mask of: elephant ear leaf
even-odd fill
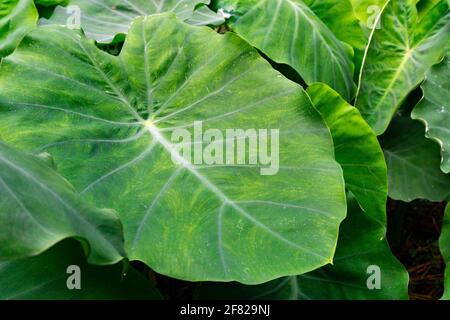
[[[349,104],[337,93],[326,85],[322,84],[314,84],[308,87],[307,92],[310,96],[315,107],[321,114],[330,129],[334,142],[336,159],[342,167],[346,186],[354,195],[365,212],[382,226],[386,226],[387,175],[387,170],[383,153],[376,136],[369,126],[364,120],[358,110]]]
[[[38,17],[38,13],[32,0],[8,0],[4,1],[0,1],[0,58],[8,55],[14,50],[21,40],[36,24]]]
[[[442,59],[450,30],[450,14],[448,0],[442,0],[437,3],[420,19],[416,7],[416,0],[410,0],[400,1],[388,0],[381,13],[380,29],[375,25],[372,31],[363,61],[356,100],[355,104],[377,135],[384,133],[396,111],[411,91],[417,87],[423,80],[428,69]]]
[[[5,140],[27,150],[47,151],[53,155],[60,171],[80,192],[85,200],[118,212],[125,227],[125,241],[130,260],[142,260],[159,273],[186,280],[235,280],[246,283],[261,283],[284,275],[304,273],[331,262],[334,253],[339,226],[346,214],[345,191],[341,167],[335,160],[332,139],[326,125],[303,89],[271,68],[255,49],[233,33],[219,35],[213,29],[194,27],[182,22],[170,13],[139,18],[133,23],[120,56],[112,56],[102,51],[78,32],[55,26],[46,26],[30,34],[14,54],[3,61],[0,76],[0,132]],[[242,139],[255,141],[272,156],[273,161],[237,162],[234,147],[222,147],[231,157],[226,161],[224,154],[212,162],[192,161],[191,152],[181,152],[178,145],[187,146],[199,156],[211,145],[207,138],[198,138],[198,132],[215,132],[218,143],[233,142],[235,135],[226,132],[230,127],[246,132]],[[273,131],[273,146],[255,137]],[[180,132],[188,138],[180,142]],[[47,85],[41,84],[43,74]]]
[[[437,144],[424,137],[424,126],[418,121],[413,120],[408,116],[394,117],[394,119],[385,134],[380,137],[381,143],[386,159],[388,170],[388,184],[389,196],[394,199],[408,202],[417,199],[426,199],[430,201],[446,201],[450,196],[450,174],[444,174],[439,167],[440,163],[439,148]]]
[[[5,226],[0,234],[0,260],[8,260],[37,255],[65,238],[72,237],[85,239],[89,245],[89,259],[92,263],[99,264],[114,263],[122,259],[124,255],[121,223],[116,215],[108,211],[95,209],[83,203],[68,182],[56,173],[44,159],[15,150],[0,141],[0,225]]]
[[[233,11],[235,16],[230,20],[231,28],[238,34],[273,60],[279,63],[288,64],[297,71],[307,84],[311,84],[315,82],[322,82],[327,84],[342,95],[348,101],[353,97],[356,86],[353,81],[354,66],[352,62],[352,50],[350,46],[341,42],[318,16],[301,0],[271,0],[251,1],[221,0],[219,6]]]
[[[444,284],[445,288],[444,294],[442,299],[446,300],[450,300],[450,202],[446,208],[445,213],[442,230],[442,234],[440,240],[440,249],[446,263],[445,280]]]
[[[426,137],[438,142],[441,148],[441,170],[446,173],[450,173],[450,132],[449,128],[450,120],[450,55],[447,55],[443,62],[433,67],[427,74],[426,80],[422,86],[424,97],[414,109],[412,113],[412,118],[422,121],[426,127]]]
[[[350,45],[362,55],[363,52],[367,43],[367,38],[355,14],[350,0],[302,0],[328,27],[336,36],[340,40]]]
[[[87,36],[101,43],[110,43],[118,36],[127,34],[132,21],[139,16],[143,16],[167,12],[174,12],[181,20],[185,20],[194,25],[211,25],[222,24],[224,21],[222,17],[209,9],[206,5],[210,0],[147,0],[149,1],[135,0],[120,1],[114,0],[69,0],[66,7],[60,6],[56,8],[54,14],[47,20],[45,19],[41,20],[41,24],[53,24],[64,25],[71,28],[82,28]]]
[[[94,266],[87,264],[79,243],[73,240],[65,240],[54,247],[37,256],[12,261],[0,262],[0,300],[116,300],[131,299],[135,300],[154,299],[162,299],[160,295],[150,282],[130,266],[124,272],[123,263],[118,263],[112,266]]]

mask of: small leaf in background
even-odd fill
[[[147,0],[129,0],[125,1],[109,0],[69,0],[66,7],[58,6],[49,20],[41,20],[41,24],[53,24],[64,25],[73,28],[82,28],[88,38],[92,38],[101,43],[110,43],[119,35],[127,34],[131,24],[134,19],[140,16],[144,16],[166,12],[174,12],[182,20],[186,20],[195,25],[211,25],[222,24],[224,21],[222,17],[209,9],[205,4],[209,4],[209,0],[159,0],[155,1]],[[193,11],[200,5],[197,12]],[[76,25],[75,21],[80,23],[80,25]],[[75,15],[81,15],[76,18]]]
[[[61,177],[45,162],[40,158],[20,152],[0,142],[0,224],[2,228],[0,235],[0,261],[8,260],[31,256],[41,253],[63,239],[69,237],[81,238],[87,241],[89,246],[89,261],[96,264],[110,264],[121,260],[124,255],[123,244],[122,228],[117,215],[106,210],[98,210],[83,203],[70,185]]]
[[[162,299],[160,295],[150,282],[130,266],[124,271],[122,263],[111,266],[93,266],[87,264],[79,243],[73,240],[66,240],[38,256],[14,261],[0,262],[0,300],[122,300],[131,299],[135,300],[156,299]]]
[[[394,1],[388,0],[381,17],[381,27],[373,30],[364,58],[360,76],[360,80],[355,104],[377,135],[382,134],[387,128],[394,114],[411,91],[417,87],[424,79],[426,71],[441,60],[448,40],[450,16],[448,0],[441,0],[419,21],[415,0]]]
[[[441,157],[442,155],[441,168],[444,173],[450,173],[450,54],[446,59],[439,64],[430,69],[426,76],[426,80],[422,86],[424,97],[414,109],[411,115],[413,119],[421,120],[425,124],[426,130],[426,137],[431,139],[437,141],[441,149]]]
[[[0,133],[5,140],[27,150],[52,153],[58,165],[58,169],[82,194],[84,199],[100,207],[112,208],[119,213],[125,228],[125,242],[129,259],[144,261],[157,272],[177,278],[197,281],[202,280],[240,281],[246,283],[260,283],[285,275],[304,273],[329,263],[333,257],[340,223],[345,217],[345,192],[342,171],[334,156],[332,139],[328,129],[303,89],[277,72],[249,45],[233,33],[219,35],[211,29],[194,27],[181,22],[172,13],[135,19],[120,56],[116,57],[103,52],[76,31],[54,26],[42,27],[28,36],[12,56],[3,61],[0,73]],[[228,129],[279,129],[279,167],[276,175],[261,175],[262,164],[242,165],[231,163],[197,165],[186,160],[175,148],[173,132],[183,128],[192,136],[195,121],[202,121],[204,131],[212,129],[224,132]],[[205,142],[189,142],[192,147]]]
[[[356,86],[353,81],[354,66],[352,62],[353,52],[350,46],[340,41],[320,18],[301,0],[269,0],[253,1],[221,0],[216,6],[235,11],[235,17],[230,22],[232,30],[260,50],[275,62],[288,64],[297,71],[307,84],[322,82],[327,84],[342,95],[347,100],[353,99]]]
[[[21,40],[36,24],[38,17],[38,13],[32,0],[8,0],[4,1],[0,1],[0,58],[8,55],[14,50]]]
[[[425,130],[423,125],[418,121],[412,120],[406,116],[394,118],[387,132],[381,137],[381,144],[384,151],[388,169],[389,192],[389,196],[394,199],[408,202],[417,199],[426,199],[430,201],[442,201],[450,198],[450,174],[445,174],[439,169],[440,164],[439,147],[436,143],[424,137]]]

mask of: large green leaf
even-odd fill
[[[232,29],[251,44],[262,51],[270,58],[279,63],[288,64],[298,72],[307,84],[318,82],[326,83],[341,94],[347,100],[351,99],[354,94],[355,85],[353,81],[353,74],[352,51],[350,47],[340,41],[320,18],[301,0],[221,0],[218,5],[233,13],[234,18],[230,20]]]
[[[450,174],[445,174],[439,169],[440,163],[439,148],[437,144],[429,140],[424,137],[424,127],[420,122],[412,120],[407,116],[395,118],[392,122],[391,125],[386,133],[382,136],[381,140],[387,163],[388,171],[389,196],[394,199],[408,202],[417,199],[426,199],[432,201],[441,201],[447,199],[450,195]]]
[[[353,10],[350,0],[302,0],[328,27],[335,35],[340,40],[350,45],[354,48],[363,51],[366,45],[367,40],[362,28],[360,26]]]
[[[355,104],[378,136],[382,134],[387,128],[396,111],[411,91],[423,81],[426,71],[433,65],[441,60],[444,52],[445,45],[448,41],[450,14],[447,0],[442,0],[438,3],[419,21],[415,0],[395,1],[388,0],[381,16],[381,29],[374,28],[369,40],[361,71],[357,97]]]
[[[442,230],[442,234],[440,240],[440,248],[441,252],[444,257],[446,263],[445,280],[444,284],[445,288],[444,294],[442,298],[446,300],[450,300],[450,204],[447,204],[443,224]]]
[[[70,185],[53,170],[45,161],[34,156],[18,152],[0,141],[0,260],[15,259],[39,254],[63,239],[69,237],[83,238],[88,240],[90,261],[97,264],[115,263],[124,257],[122,230],[117,215],[108,211],[94,209],[83,203]]]
[[[26,33],[30,31],[36,24],[38,17],[37,11],[32,0],[0,0],[0,58],[8,55],[14,50]]]
[[[0,72],[0,133],[4,139],[28,150],[45,150],[54,155],[60,170],[87,199],[99,206],[117,209],[125,226],[126,247],[131,260],[142,260],[159,273],[190,280],[236,280],[247,283],[260,283],[280,276],[304,273],[330,262],[335,250],[339,225],[345,216],[345,195],[342,171],[334,158],[332,139],[327,127],[302,88],[277,72],[247,43],[232,33],[221,35],[206,27],[193,27],[181,22],[171,13],[136,19],[120,56],[110,56],[74,31],[57,27],[45,27],[29,35],[13,55],[4,60]],[[279,171],[274,175],[261,175],[262,165],[235,164],[235,158],[226,164],[193,164],[175,148],[175,141],[170,137],[177,128],[183,128],[192,134],[194,121],[203,121],[203,130],[216,129],[222,133],[227,129],[279,129]]]
[[[0,300],[80,300],[151,299],[161,299],[160,293],[139,273],[130,267],[124,273],[122,264],[104,267],[88,265],[79,244],[72,240],[60,243],[48,251],[38,256],[21,260],[5,262],[0,262]],[[68,289],[68,283],[73,285],[75,281],[69,278],[76,275],[71,266],[78,267],[80,279],[80,289]]]
[[[420,120],[426,125],[426,137],[437,141],[440,144],[442,157],[441,168],[445,173],[450,173],[450,55],[441,63],[433,67],[427,74],[427,78],[422,87],[424,93],[424,97],[418,105],[414,109],[412,113],[412,118]]]
[[[346,186],[353,193],[363,209],[371,218],[379,222],[382,227],[386,225],[387,177],[387,170],[382,150],[375,135],[369,126],[364,120],[358,110],[350,105],[329,87],[323,84],[315,84],[306,89],[313,103],[323,117],[331,131],[335,146],[336,159],[343,168]]]
[[[236,283],[203,285],[198,289],[197,297],[207,299],[224,298],[233,299],[310,299],[314,300],[333,299],[341,300],[348,299],[354,300],[359,299],[408,299],[408,273],[392,254],[385,238],[379,235],[385,233],[386,229],[369,216],[362,212],[354,198],[350,196],[349,201],[348,216],[342,225],[339,241],[333,265],[327,266],[302,276],[282,278],[262,285],[254,286],[244,286]],[[373,271],[374,266],[379,267],[380,275],[380,289],[369,289],[367,283]]]
[[[116,35],[126,34],[133,20],[139,16],[143,16],[165,12],[175,12],[180,19],[189,21],[195,25],[221,24],[225,20],[204,6],[200,6],[200,11],[194,14],[195,7],[202,4],[208,4],[210,0],[70,0],[67,7],[57,7],[54,13],[49,20],[42,20],[42,24],[55,24],[71,26],[76,22],[76,14],[80,12],[80,27],[84,30],[87,37],[94,39],[101,43],[108,43],[115,39]]]

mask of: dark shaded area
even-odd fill
[[[102,50],[114,56],[118,56],[120,53],[123,47],[124,43],[123,41],[118,41],[110,44],[102,44],[96,43],[97,47]]]
[[[272,68],[273,68],[279,72],[284,76],[290,80],[300,85],[304,88],[306,89],[307,88],[307,84],[294,68],[293,69],[290,65],[279,63],[278,63],[272,60],[262,52],[258,50],[259,54],[266,60],[271,64]]]
[[[417,200],[410,203],[389,199],[387,208],[388,224],[388,240],[393,252],[400,261],[404,264],[408,271],[410,277],[409,292],[410,299],[415,300],[434,300],[438,299],[442,296],[444,289],[444,279],[445,263],[440,252],[438,241],[440,236],[445,207],[445,203],[435,203],[421,200]]]

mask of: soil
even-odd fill
[[[445,263],[439,249],[438,241],[440,236],[445,207],[445,203],[436,203],[419,200],[408,203],[389,199],[387,208],[388,222],[388,240],[392,250],[398,259],[404,264],[410,274],[409,295],[411,300],[434,300],[438,299],[442,296],[444,288],[444,277]]]

